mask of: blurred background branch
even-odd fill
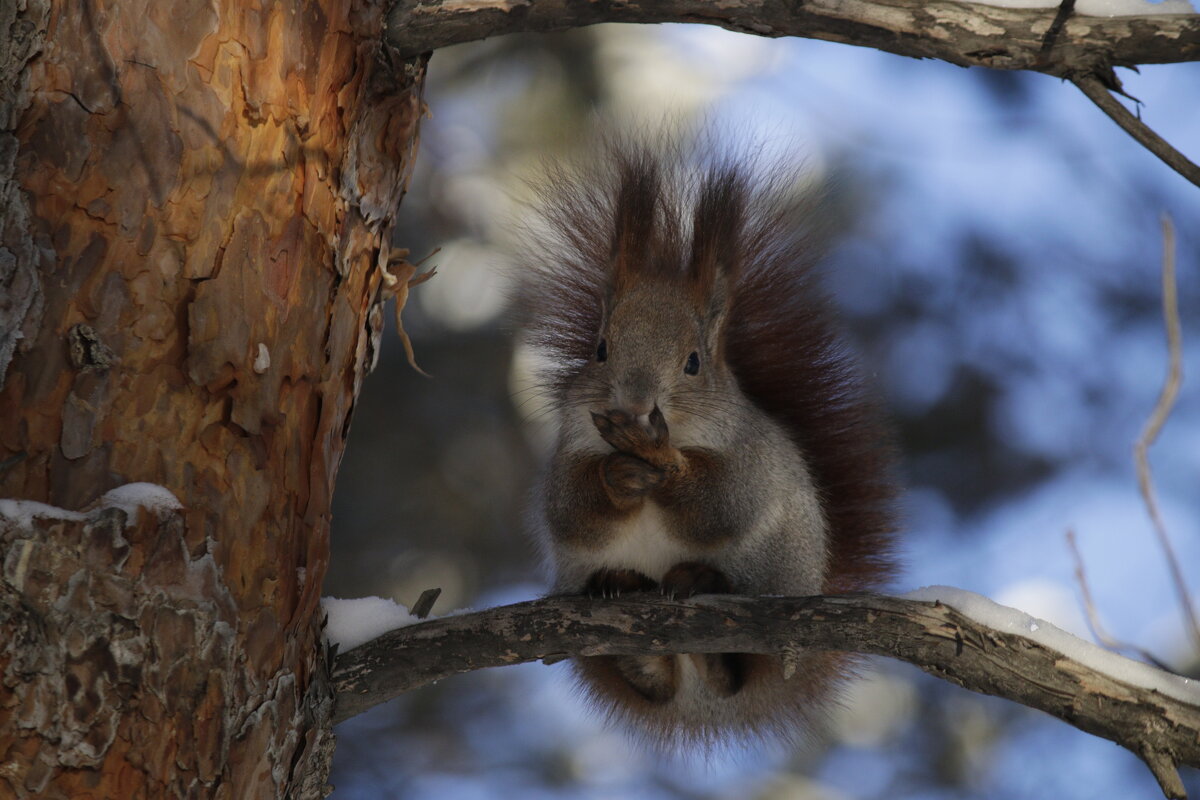
[[[1149,449],[1156,442],[1176,403],[1183,379],[1182,327],[1179,315],[1175,265],[1176,255],[1174,226],[1169,216],[1164,214],[1162,221],[1163,252],[1162,259],[1162,310],[1166,332],[1168,355],[1168,367],[1162,390],[1153,410],[1134,447],[1134,453],[1139,489],[1160,545],[1166,557],[1174,586],[1194,643],[1200,650],[1200,627],[1185,576],[1161,513],[1154,488],[1149,461]]]

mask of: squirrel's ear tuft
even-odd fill
[[[707,171],[697,194],[693,217],[691,254],[689,272],[692,283],[702,299],[707,301],[724,286],[725,292],[731,286],[741,268],[743,231],[748,201],[748,184],[746,175],[733,165],[728,163],[711,166]]]
[[[742,243],[749,189],[746,175],[731,163],[713,165],[708,169],[698,190],[693,217],[691,255],[689,265],[689,278],[697,303],[706,310],[710,329],[718,329],[722,326],[732,298],[733,287],[742,265]]]
[[[613,288],[619,294],[635,280],[638,273],[646,269],[648,260],[654,258],[661,219],[662,174],[660,164],[644,149],[623,153],[618,165],[618,178],[613,208],[614,220],[611,258]]]

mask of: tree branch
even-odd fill
[[[1042,52],[1058,15],[1058,8],[1016,9],[946,1],[912,0],[807,0],[803,3],[774,0],[733,0],[716,4],[708,0],[645,0],[639,3],[580,0],[397,0],[389,13],[387,39],[403,56],[514,32],[551,32],[606,22],[647,23],[679,22],[712,24],[736,31],[771,37],[793,36],[852,44],[917,58],[935,58],[962,66],[1033,70],[1062,77],[1118,66],[1200,60],[1200,15],[1157,15],[1108,18],[1077,16],[1058,22],[1049,52]]]
[[[1200,766],[1200,690],[1180,680],[1181,696],[1196,695],[1191,702],[1105,674],[1025,636],[990,628],[943,604],[879,596],[842,596],[795,598],[712,596],[675,600],[654,595],[634,595],[605,600],[574,597],[547,598],[421,623],[392,631],[337,657],[334,674],[337,703],[335,721],[343,721],[399,694],[460,672],[537,660],[552,662],[568,657],[619,654],[731,652],[780,654],[793,647],[882,655],[913,663],[925,671],[973,691],[1000,696],[1051,714],[1084,731],[1114,741],[1141,757],[1156,775],[1167,797],[1185,797],[1175,765]]]
[[[1113,67],[1200,61],[1200,14],[1173,14],[1115,17],[1091,17],[1074,14],[1074,0],[1064,0],[1058,7],[1019,9],[956,2],[920,0],[791,0],[731,0],[717,4],[706,0],[645,0],[637,3],[590,0],[397,0],[389,11],[386,39],[404,57],[451,45],[516,32],[553,32],[605,22],[646,23],[706,23],[735,31],[770,37],[794,36],[851,44],[916,58],[936,58],[956,65],[1034,71],[1070,80],[1137,141],[1190,181],[1200,186],[1200,169],[1132,115],[1104,87],[1116,80]]]
[[[1069,78],[1073,83],[1099,108],[1139,143],[1178,173],[1194,184],[1200,187],[1200,168],[1167,142],[1115,98],[1102,80],[1094,75],[1086,75]]]

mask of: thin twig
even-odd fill
[[[1148,449],[1155,442],[1173,407],[1182,382],[1182,342],[1175,277],[1175,242],[1174,229],[1170,218],[1164,215],[1162,222],[1163,244],[1162,275],[1163,313],[1167,336],[1169,360],[1167,377],[1155,407],[1135,445],[1134,452],[1140,492],[1167,560],[1172,578],[1196,647],[1200,650],[1200,627],[1185,579],[1157,504],[1148,457]]]
[[[1066,533],[1066,539],[1075,561],[1075,575],[1081,591],[1088,627],[1094,639],[1102,646],[1115,652],[1136,654],[1144,660],[1162,670],[1172,672],[1176,670],[1148,651],[1135,645],[1123,642],[1110,635],[1103,624],[1091,594],[1081,553],[1077,545],[1074,530],[1068,529]]]
[[[1081,91],[1115,122],[1148,150],[1186,179],[1200,187],[1200,166],[1191,161],[1163,139],[1115,98],[1099,77],[1095,75],[1086,75],[1070,79]]]
[[[1186,800],[1187,795],[1176,765],[1169,755],[1161,750],[1150,747],[1146,747],[1138,754],[1146,764],[1157,781],[1166,798],[1182,798]]]

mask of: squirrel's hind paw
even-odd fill
[[[701,562],[688,561],[676,564],[662,577],[661,588],[663,593],[673,598],[686,598],[698,594],[720,594],[733,592],[733,587],[727,576],[719,570]]]
[[[644,574],[632,569],[601,569],[591,575],[584,587],[584,593],[591,597],[616,597],[623,593],[630,593],[642,591],[652,591],[658,588],[658,583]]]

